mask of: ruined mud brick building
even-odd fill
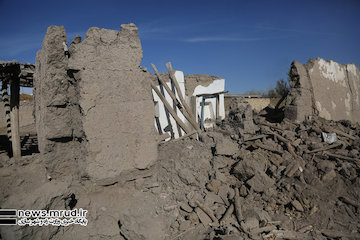
[[[315,60],[311,59],[304,65],[297,61],[293,62],[289,73],[290,79],[291,90],[287,100],[285,111],[285,116],[292,120],[302,121],[311,116],[319,116],[329,120],[349,120],[353,122],[360,122],[360,75],[359,68],[354,64],[348,64],[342,65],[333,61],[326,61],[323,59],[319,58]]]
[[[73,174],[80,174],[79,176],[96,180],[116,177],[121,171],[135,168],[145,168],[155,161],[157,157],[157,146],[155,130],[153,126],[153,107],[150,88],[148,83],[150,75],[139,67],[142,59],[142,49],[135,25],[121,25],[121,32],[96,28],[90,28],[82,42],[75,40],[69,45],[70,58],[64,55],[63,42],[67,42],[65,27],[53,26],[49,27],[43,42],[42,49],[37,53],[36,62],[35,89],[36,120],[39,142],[39,149],[46,157],[47,164],[51,177],[56,177],[69,171]]]
[[[36,70],[34,86],[36,125],[39,141],[39,150],[44,155],[50,177],[60,177],[65,172],[84,178],[95,180],[112,182],[122,171],[132,169],[144,169],[153,163],[157,157],[158,134],[154,125],[154,115],[159,118],[158,128],[160,135],[169,123],[175,131],[176,122],[170,120],[163,104],[155,93],[151,91],[150,80],[157,82],[156,77],[140,66],[142,58],[142,49],[136,26],[132,24],[122,24],[120,32],[113,30],[90,28],[82,42],[78,35],[71,43],[69,47],[70,57],[64,54],[63,43],[68,43],[64,27],[56,26],[49,27],[43,42],[42,49],[37,53],[36,62]],[[189,75],[186,82],[182,71],[175,71],[175,76],[181,84],[183,96],[189,104],[194,102],[193,109],[198,121],[201,110],[206,120],[212,117],[224,119],[225,115],[224,108],[224,94],[216,94],[225,90],[224,79],[203,75]],[[201,109],[201,94],[214,94],[219,98],[215,101],[210,99],[206,101],[205,110]],[[178,112],[180,118],[189,126],[189,122]],[[178,128],[176,137],[180,137],[183,133]],[[171,100],[170,96],[165,92],[166,99]],[[154,101],[162,105],[154,107]]]

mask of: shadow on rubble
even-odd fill
[[[260,117],[261,116],[265,117],[268,122],[275,123],[281,123],[284,118],[284,107],[280,108],[276,108],[269,106],[265,107],[260,113]]]
[[[279,123],[283,121],[284,117],[284,111],[285,107],[284,107],[283,103],[287,96],[288,95],[285,95],[278,101],[275,107],[274,107],[270,105],[265,108],[260,112],[260,116],[262,116],[266,118],[266,120],[272,123]]]
[[[39,153],[37,137],[35,134],[27,134],[25,135],[20,137],[21,145],[21,155],[24,156],[31,155],[34,153]],[[0,154],[2,153],[6,153],[10,158],[13,155],[12,150],[11,143],[8,139],[7,135],[0,135]]]

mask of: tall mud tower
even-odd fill
[[[95,28],[90,28],[82,42],[77,36],[69,46],[70,57],[65,56],[63,42],[67,42],[65,30],[63,26],[52,26],[48,28],[42,47],[37,54],[35,80],[34,84],[36,125],[38,134],[40,151],[44,156],[49,175],[56,178],[68,174],[110,184],[122,171],[135,168],[142,169],[147,167],[157,159],[157,148],[155,128],[153,123],[154,107],[151,96],[150,79],[151,75],[140,68],[142,57],[142,49],[136,26],[132,24],[123,24],[120,31]]]

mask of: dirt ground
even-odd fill
[[[17,209],[62,209],[83,208],[89,211],[87,227],[78,226],[64,227],[34,227],[4,226],[0,228],[1,239],[225,239],[360,239],[360,170],[360,125],[346,121],[335,122],[316,118],[299,123],[284,120],[279,123],[270,122],[267,110],[255,115],[250,106],[242,101],[235,101],[230,104],[230,111],[226,120],[217,123],[216,127],[200,135],[198,141],[196,137],[160,143],[158,160],[149,169],[130,171],[121,174],[115,182],[110,184],[92,182],[86,179],[77,179],[65,173],[62,178],[54,180],[49,178],[39,153],[31,152],[20,159],[9,158],[5,150],[0,154],[0,208]],[[336,133],[337,137],[334,143],[324,142],[323,133]],[[28,145],[36,145],[36,141]]]

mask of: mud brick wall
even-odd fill
[[[328,120],[349,120],[353,122],[360,122],[360,75],[359,68],[354,64],[348,64],[342,65],[333,61],[326,61],[323,59],[319,58],[315,60],[311,59],[304,65],[299,62],[295,61],[291,64],[290,74],[291,82],[290,80],[291,90],[287,100],[285,111],[285,116],[292,120],[302,121],[308,116],[319,116]]]
[[[53,137],[60,138],[71,137],[71,142],[77,139],[81,147],[72,151],[83,156],[77,164],[83,177],[97,180],[112,179],[117,177],[122,171],[135,168],[142,169],[147,167],[157,159],[157,145],[155,128],[153,124],[154,110],[149,82],[151,78],[150,74],[141,70],[142,50],[137,28],[134,24],[121,25],[121,31],[102,29],[94,27],[89,29],[83,41],[77,36],[69,46],[70,58],[64,56],[62,42],[66,40],[65,32],[59,33],[64,29],[60,27],[50,27],[44,41],[48,43],[48,39],[51,35],[51,29],[57,29],[58,35],[52,39],[51,49],[58,49],[52,61],[44,63],[40,62],[36,67],[38,78],[35,84],[44,90],[36,94],[41,96],[36,102],[38,108],[43,109],[36,115],[39,138],[43,142],[49,142]],[[59,103],[55,108],[48,107],[48,101],[59,98],[59,94],[67,99],[75,100],[74,104]],[[64,82],[74,87],[75,91],[63,93],[54,89],[62,90]],[[40,152],[45,153],[50,151],[44,147],[40,147]],[[77,106],[76,113],[72,112],[72,106]],[[44,44],[40,54],[45,50],[48,44]],[[57,121],[59,125],[53,123],[49,120]],[[56,83],[56,87],[48,88]],[[44,119],[44,116],[52,116],[49,118]],[[71,97],[74,92],[76,98]],[[49,127],[43,129],[44,125]]]
[[[37,52],[36,61],[36,69],[34,77],[35,118],[36,122],[36,128],[38,136],[39,150],[44,156],[45,161],[48,174],[52,177],[59,177],[64,174],[78,174],[80,169],[78,165],[84,155],[82,148],[84,136],[79,105],[78,85],[66,72],[68,60],[65,56],[62,43],[67,41],[65,30],[63,26],[52,26],[48,28],[42,44],[42,49]]]

